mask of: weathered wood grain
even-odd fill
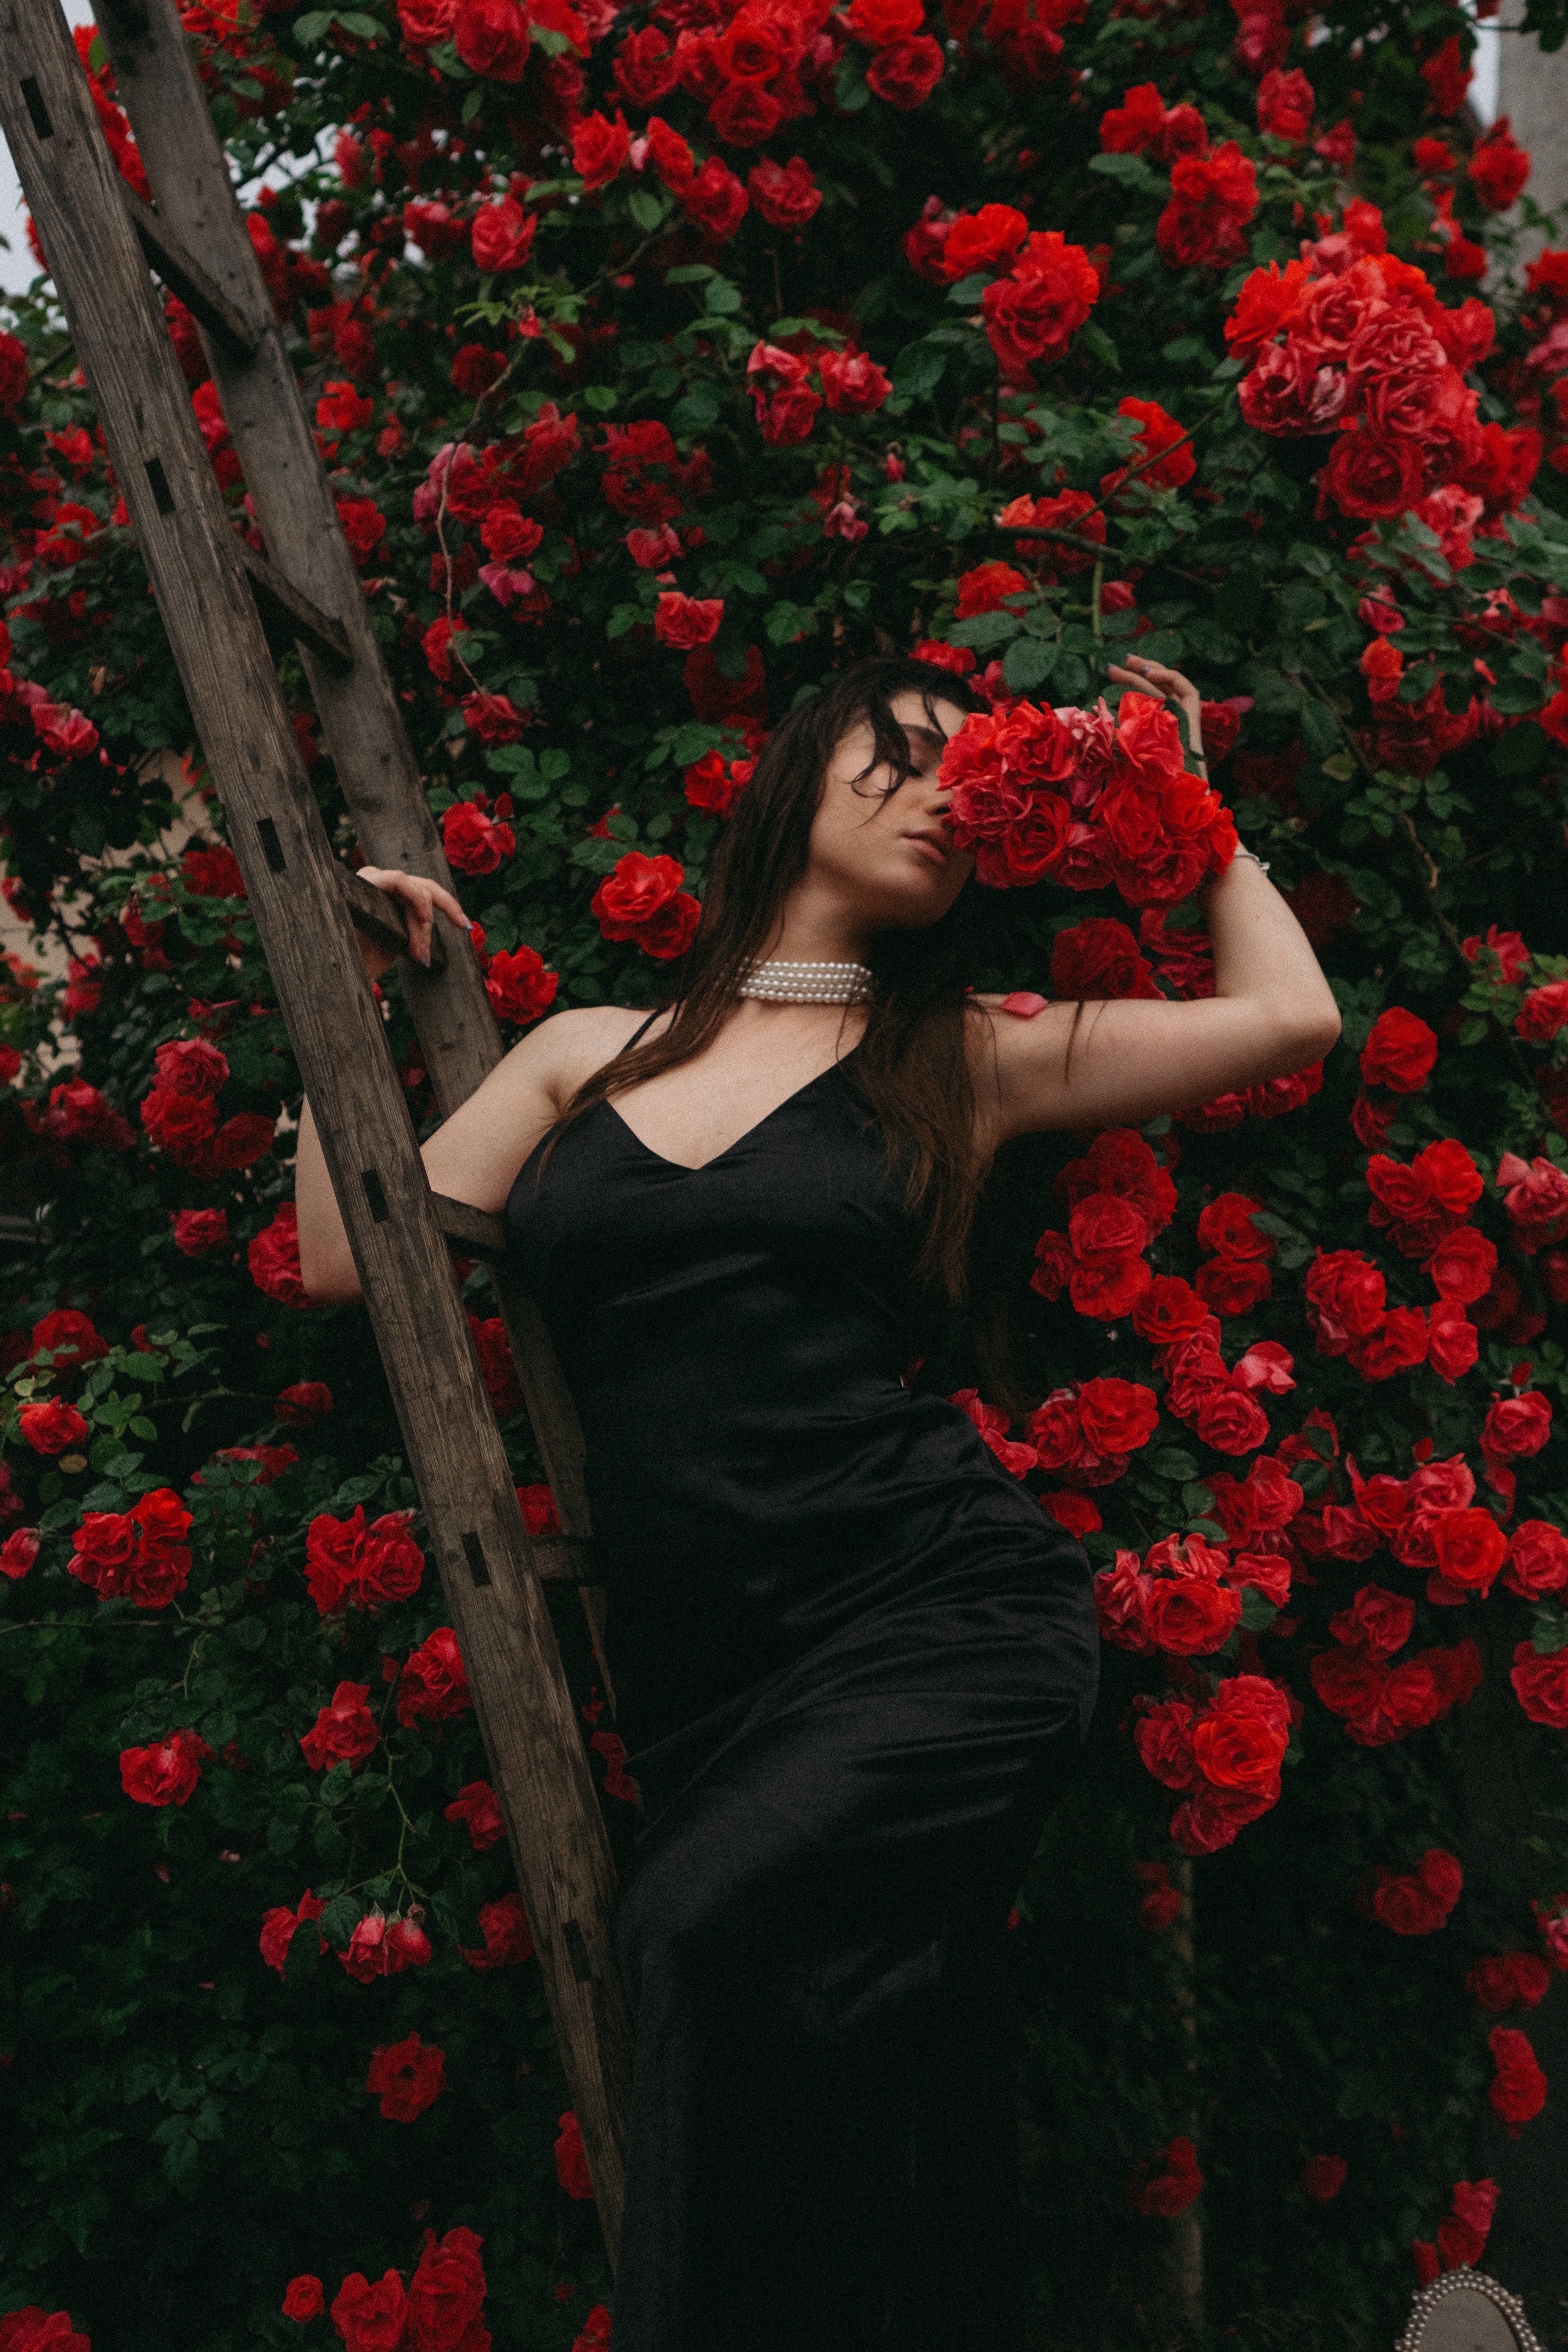
[[[0,121],[44,245],[226,814],[304,1082],[319,1112],[323,1149],[401,1424],[503,1811],[614,2260],[631,2074],[631,2034],[609,1927],[615,1877],[582,1735],[423,1168],[321,824],[238,552],[67,26],[54,0],[0,0]]]
[[[176,0],[98,0],[97,14],[163,224],[203,259],[208,274],[255,339],[255,357],[247,362],[212,337],[206,350],[272,564],[302,596],[342,625],[353,659],[351,672],[338,676],[303,646],[314,700],[366,861],[453,883],[313,439],[313,435],[178,17]],[[474,959],[458,950],[437,974],[404,961],[398,968],[439,1109],[447,1115],[471,1093],[500,1056],[500,1043]],[[567,1533],[586,1541],[592,1531],[581,1472],[584,1440],[546,1328],[515,1276],[495,1286],[537,1444]],[[613,1710],[614,1691],[605,1651],[603,1595],[584,1593],[584,1603]]]

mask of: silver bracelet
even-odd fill
[[[1269,863],[1260,858],[1249,848],[1238,844],[1234,856],[1239,858],[1245,858],[1255,864],[1267,876],[1270,870]]]

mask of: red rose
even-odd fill
[[[940,265],[942,276],[951,282],[982,270],[996,268],[1026,241],[1029,233],[1026,216],[1012,205],[985,204],[973,215],[962,215],[950,226]]]
[[[720,92],[709,109],[709,120],[717,137],[731,146],[752,146],[770,136],[779,126],[784,116],[778,100],[754,81],[736,80]]]
[[[423,2251],[408,2289],[408,2352],[480,2352],[488,2338],[479,2322],[488,2284],[478,2254],[483,2241],[468,2227],[450,2230],[437,2243],[434,2231],[426,2231]]]
[[[1568,1589],[1568,1538],[1554,1524],[1542,1520],[1525,1520],[1515,1528],[1509,1545],[1509,1561],[1503,1579],[1506,1587],[1523,1597],[1533,1598]]]
[[[1365,1381],[1377,1381],[1415,1367],[1426,1360],[1429,1342],[1428,1327],[1419,1309],[1398,1307],[1388,1309],[1379,1328],[1356,1343],[1348,1350],[1350,1362]]]
[[[659,641],[676,649],[687,651],[713,640],[721,624],[724,611],[723,598],[696,599],[677,592],[662,592],[656,602],[655,632]]]
[[[1268,1417],[1250,1392],[1241,1388],[1228,1387],[1214,1391],[1200,1403],[1195,1421],[1196,1433],[1205,1443],[1224,1453],[1237,1456],[1267,1443],[1270,1433]]]
[[[1322,489],[1347,516],[1368,519],[1396,515],[1414,506],[1425,492],[1426,478],[1418,447],[1407,439],[1356,429],[1340,434],[1321,477]]]
[[[1089,1498],[1069,1489],[1061,1489],[1040,1497],[1042,1506],[1056,1521],[1076,1538],[1099,1530],[1103,1524],[1100,1512]],[[4,1570],[4,1548],[0,1548],[0,1570]]]
[[[1205,2179],[1197,2166],[1194,2143],[1184,2137],[1174,2139],[1151,2165],[1144,2159],[1144,2178],[1135,2173],[1131,2195],[1136,2209],[1147,2218],[1170,2218],[1186,2210],[1201,2193]]]
[[[1355,1340],[1366,1337],[1379,1327],[1385,1312],[1384,1280],[1379,1270],[1358,1253],[1346,1250],[1325,1253],[1320,1249],[1304,1283],[1308,1318],[1315,1331],[1317,1352],[1331,1355],[1344,1354]]]
[[[158,1091],[201,1097],[216,1093],[230,1075],[226,1057],[206,1040],[171,1041],[160,1046],[154,1055]]]
[[[1191,1739],[1192,1708],[1184,1702],[1173,1699],[1151,1706],[1135,1726],[1134,1739],[1142,1762],[1165,1786],[1183,1792],[1192,1786],[1197,1772]]]
[[[1332,2155],[1323,2155],[1309,2160],[1299,2178],[1298,2185],[1302,2193],[1323,2204],[1331,2201],[1342,2187],[1348,2173],[1348,2165],[1344,2158]]]
[[[331,2316],[347,2352],[398,2352],[403,2344],[408,2306],[402,2278],[398,2272],[390,2268],[374,2286],[363,2273],[353,2273],[344,2280],[331,2307]],[[513,0],[468,0],[468,8],[503,5],[511,9]]]
[[[1516,1457],[1534,1454],[1543,1448],[1552,1434],[1552,1406],[1542,1393],[1534,1391],[1495,1398],[1489,1411],[1480,1437],[1483,1453],[1493,1456]]]
[[[1514,1024],[1519,1034],[1530,1042],[1545,1043],[1552,1039],[1568,1021],[1568,981],[1558,981],[1534,989],[1527,995]]]
[[[1151,1634],[1149,1607],[1154,1580],[1141,1572],[1136,1552],[1119,1549],[1114,1568],[1097,1573],[1093,1583],[1098,1623],[1103,1638],[1139,1654],[1149,1654],[1154,1646]]]
[[[370,2063],[365,2087],[369,2095],[378,2097],[382,2115],[386,2119],[411,2123],[445,2091],[444,2053],[440,2049],[422,2046],[418,2033],[412,2033],[395,2044],[376,2046]]]
[[[803,229],[816,215],[822,202],[822,193],[814,181],[808,165],[797,155],[784,167],[770,158],[760,161],[748,173],[746,184],[758,213],[770,226],[793,230]]]
[[[290,1201],[279,1205],[271,1223],[254,1237],[247,1248],[247,1264],[252,1279],[263,1293],[282,1305],[306,1308],[310,1303],[300,1270],[296,1205]]]
[[[585,192],[599,189],[614,180],[626,163],[629,150],[629,132],[624,118],[618,112],[613,124],[600,113],[586,114],[574,128],[572,148],[573,169],[583,178]]]
[[[591,911],[598,918],[602,935],[610,940],[630,940],[677,893],[684,878],[684,868],[672,857],[662,855],[653,858],[634,851],[620,857],[613,873],[601,882],[591,903]]]
[[[226,1242],[228,1231],[226,1212],[223,1209],[178,1212],[174,1220],[174,1236],[176,1246],[184,1255],[195,1257]]]
[[[1489,2091],[1489,2100],[1503,2122],[1512,2130],[1539,2113],[1544,2104],[1548,2086],[1547,2079],[1535,2060],[1533,2050],[1526,2035],[1516,2030],[1499,2026],[1488,2036],[1488,2045],[1498,2071]]]
[[[330,1706],[320,1709],[314,1727],[300,1738],[300,1747],[311,1769],[319,1770],[342,1760],[356,1766],[372,1753],[378,1741],[377,1727],[365,1703],[370,1686],[345,1682],[338,1684]]]
[[[1084,248],[1068,244],[1059,231],[1032,233],[1009,278],[994,281],[984,293],[982,304],[987,335],[1003,374],[1015,378],[1026,374],[1032,362],[1059,357],[1100,296],[1100,278]]]
[[[471,228],[472,259],[482,273],[503,274],[522,267],[529,258],[536,229],[536,216],[525,211],[510,195],[482,205],[474,217]]]
[[[1447,1923],[1449,1909],[1414,1874],[1389,1875],[1373,1891],[1372,1903],[1373,1916],[1395,1933],[1405,1937],[1438,1932]]]
[[[1404,1646],[1413,1630],[1415,1604],[1411,1600],[1370,1583],[1358,1591],[1350,1608],[1330,1617],[1330,1632],[1337,1641],[1347,1644],[1363,1643],[1375,1655],[1387,1656]]]
[[[354,1980],[366,1983],[413,1967],[428,1965],[432,1949],[414,1914],[388,1918],[374,1908],[357,1922],[347,1950],[339,1955],[346,1971]]]
[[[677,190],[689,213],[715,241],[724,242],[733,236],[748,208],[748,197],[741,182],[718,157],[710,156],[687,186]]]
[[[47,2314],[39,2306],[26,2306],[0,2317],[0,2352],[92,2352],[89,2336],[72,2330],[68,2312],[62,2311]]]
[[[199,1784],[199,1763],[211,1758],[212,1750],[192,1729],[184,1728],[171,1733],[163,1741],[121,1751],[119,1759],[123,1791],[135,1801],[157,1807],[185,1804]]]
[[[1502,213],[1516,202],[1531,173],[1531,159],[1529,152],[1513,140],[1506,116],[1493,125],[1475,145],[1466,169],[1487,207]]]
[[[282,2305],[282,2315],[302,2323],[320,2315],[324,2307],[324,2292],[321,2280],[310,2274],[300,2274],[290,2281],[286,2291]]]
[[[500,950],[492,957],[485,975],[486,992],[493,1010],[500,1018],[521,1024],[539,1019],[553,1001],[559,985],[559,975],[546,969],[542,955],[526,944],[514,950]]]
[[[1489,1512],[1477,1508],[1438,1511],[1433,1514],[1432,1541],[1436,1567],[1448,1582],[1466,1591],[1487,1591],[1507,1558],[1508,1540]]]
[[[901,110],[910,110],[924,103],[942,78],[944,61],[940,43],[927,35],[920,35],[892,42],[880,49],[865,76],[872,93]]]
[[[454,23],[452,36],[459,58],[474,74],[510,84],[521,80],[530,59],[530,37],[527,20],[516,0],[462,0]]]
[[[1222,1646],[1240,1620],[1241,1596],[1236,1591],[1203,1578],[1156,1579],[1149,1601],[1149,1623],[1155,1646],[1172,1655],[1185,1656],[1212,1654]]]
[[[396,1719],[401,1727],[455,1717],[466,1712],[472,1704],[466,1672],[453,1630],[440,1626],[409,1655],[403,1668],[396,1706]]]
[[[1152,1435],[1158,1422],[1158,1405],[1151,1390],[1119,1378],[1095,1378],[1084,1382],[1079,1396],[1079,1421],[1085,1436],[1097,1452],[1106,1454],[1126,1454],[1143,1445]]]
[[[484,1941],[481,1948],[458,1948],[469,1969],[483,1970],[521,1963],[531,1957],[534,1948],[531,1930],[521,1895],[512,1892],[481,1906],[478,1916]]]
[[[1311,1659],[1310,1672],[1314,1691],[1322,1705],[1343,1717],[1359,1717],[1377,1706],[1388,1678],[1387,1664],[1363,1643],[1357,1643],[1342,1649],[1321,1653]]]
[[[89,1437],[89,1424],[76,1409],[58,1398],[22,1405],[17,1424],[23,1440],[37,1453],[46,1455],[58,1455],[69,1448],[78,1448]]]
[[[0,1574],[13,1580],[18,1580],[26,1574],[36,1560],[40,1546],[40,1532],[35,1528],[21,1528],[10,1534],[0,1546]]]
[[[296,1911],[291,1911],[286,1906],[273,1906],[263,1915],[259,1948],[264,1962],[284,1975],[288,1952],[297,1927],[317,1920],[326,1906],[307,1888]],[[323,1954],[329,1947],[318,1929],[317,1939],[319,1951]]]
[[[1384,1084],[1400,1093],[1412,1093],[1423,1087],[1435,1064],[1437,1051],[1436,1034],[1423,1021],[1399,1007],[1391,1007],[1379,1015],[1360,1056],[1362,1076],[1368,1085]]]
[[[851,414],[868,414],[880,407],[892,390],[891,380],[881,368],[863,352],[849,351],[839,352],[825,349],[819,355],[818,367],[828,410]]]
[[[444,1810],[444,1818],[449,1821],[461,1821],[468,1829],[475,1852],[485,1852],[505,1835],[505,1822],[492,1787],[487,1780],[468,1783]]]
[[[510,858],[515,853],[515,837],[510,824],[496,822],[474,801],[459,801],[447,809],[442,820],[443,845],[449,863],[461,874],[483,874],[494,871],[504,858]]]
[[[555,2143],[555,2158],[558,2180],[568,2195],[576,2200],[592,2200],[595,2192],[575,2111],[569,2109],[559,2117],[558,2137]]]
[[[1259,1230],[1253,1220],[1264,1204],[1251,1196],[1237,1192],[1221,1193],[1206,1204],[1199,1216],[1196,1231],[1200,1247],[1240,1258],[1273,1258],[1278,1246],[1275,1236]]]
[[[1549,1988],[1552,1973],[1545,1962],[1531,1953],[1514,1952],[1479,1961],[1466,1973],[1465,1988],[1478,2006],[1498,2015],[1514,2007],[1536,2006]]]
[[[1568,1729],[1568,1652],[1537,1654],[1531,1643],[1526,1640],[1516,1646],[1510,1680],[1525,1716],[1531,1721],[1560,1729]]]
[[[1226,1709],[1204,1716],[1194,1727],[1193,1748],[1197,1768],[1206,1780],[1218,1787],[1251,1790],[1278,1787],[1279,1764],[1289,1746],[1288,1730],[1258,1716]]]
[[[1497,1265],[1496,1245],[1471,1227],[1463,1225],[1443,1238],[1425,1268],[1443,1299],[1468,1305],[1484,1297],[1491,1286]]]
[[[1272,1279],[1268,1267],[1260,1261],[1223,1255],[1201,1265],[1194,1277],[1196,1293],[1210,1311],[1221,1317],[1237,1317],[1249,1312],[1254,1306],[1271,1295]]]
[[[1315,108],[1315,93],[1306,75],[1298,69],[1287,72],[1275,68],[1265,74],[1256,93],[1258,131],[1296,143],[1306,138]]]
[[[1244,229],[1257,209],[1258,193],[1253,165],[1234,141],[1226,141],[1210,156],[1183,155],[1172,170],[1172,195],[1156,226],[1156,243],[1161,253],[1173,267],[1213,263],[1245,258]]]
[[[1136,478],[1152,488],[1178,488],[1192,478],[1197,463],[1186,429],[1157,403],[1129,396],[1119,402],[1118,415],[1139,420],[1139,429],[1130,457],[1141,469]],[[1151,709],[1158,713],[1160,706],[1149,698],[1139,698],[1151,701]],[[1114,474],[1107,478],[1117,483],[1122,477]],[[1162,453],[1172,450],[1168,457]]]
[[[1058,933],[1051,953],[1051,983],[1056,995],[1062,1000],[1094,1000],[1157,999],[1160,993],[1148,963],[1142,959],[1131,929],[1116,919],[1096,918],[1074,925]]]

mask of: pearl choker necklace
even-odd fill
[[[773,960],[752,961],[739,989],[739,995],[778,1002],[846,1004],[868,1002],[874,990],[874,974],[861,962]]]

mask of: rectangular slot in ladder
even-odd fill
[[[463,1531],[460,1539],[472,1580],[476,1587],[487,1587],[492,1582],[481,1542],[477,1531]]]
[[[379,1174],[374,1168],[362,1171],[361,1183],[374,1220],[377,1223],[387,1222],[391,1213]]]
[[[266,818],[258,821],[257,828],[269,871],[280,875],[287,870],[287,863],[273,819]]]
[[[153,497],[157,511],[160,515],[168,516],[175,512],[175,502],[160,459],[155,457],[143,460],[144,468]]]
[[[574,1917],[568,1917],[562,1923],[562,1934],[575,1980],[579,1983],[592,1982],[593,1970],[584,1935],[578,1921]]]
[[[54,134],[53,126],[36,79],[30,77],[21,79],[20,89],[34,131],[40,141],[49,140]]]

